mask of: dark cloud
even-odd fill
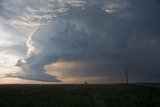
[[[133,1],[129,0],[124,1],[130,6],[125,5],[123,8],[117,7],[115,5],[121,6],[120,0],[114,1],[114,7],[110,7],[109,9],[113,9],[117,11],[108,12],[103,9],[103,7],[108,0],[104,0],[93,3],[84,9],[77,7],[70,7],[67,14],[60,16],[54,21],[50,23],[39,28],[33,35],[31,41],[33,42],[31,46],[35,48],[35,50],[30,52],[29,56],[25,60],[25,64],[16,64],[23,68],[24,66],[26,67],[23,71],[23,73],[27,73],[25,77],[21,76],[15,76],[21,78],[35,80],[44,80],[48,78],[49,74],[45,74],[45,70],[44,67],[52,63],[57,63],[57,61],[68,61],[86,63],[85,66],[78,67],[78,66],[68,70],[61,70],[64,74],[62,75],[70,76],[70,78],[75,76],[80,77],[84,76],[89,77],[111,77],[110,81],[120,82],[120,81],[123,76],[123,71],[125,66],[127,65],[129,70],[129,77],[132,82],[141,81],[154,81],[158,83],[160,75],[159,68],[160,60],[160,49],[159,51],[160,43],[160,13],[160,4],[159,0],[140,0],[142,1],[136,0]],[[57,81],[56,77],[53,77],[54,80]],[[112,1],[109,2],[111,5]]]

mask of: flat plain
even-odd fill
[[[75,84],[73,85],[0,85],[0,107],[160,107],[160,88],[158,85],[142,84],[136,85],[138,84],[127,84],[129,85],[123,84],[90,84],[86,85],[80,84]]]

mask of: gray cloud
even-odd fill
[[[151,1],[153,0],[133,0],[135,1],[128,0],[122,2],[126,2],[126,5],[122,4],[120,0],[114,1],[114,5],[109,8],[114,10],[111,13],[103,9],[105,5],[107,10],[109,6],[113,2],[110,0],[105,0],[103,1],[94,2],[88,1],[89,5],[84,9],[79,7],[69,6],[67,11],[65,15],[60,15],[56,20],[40,27],[34,32],[29,41],[30,41],[31,45],[29,45],[30,51],[22,64],[22,60],[17,62],[17,66],[22,67],[22,73],[14,75],[7,75],[7,77],[16,77],[26,79],[36,80],[59,81],[56,77],[46,74],[45,66],[59,61],[86,62],[85,66],[77,67],[68,70],[64,69],[59,71],[63,73],[63,77],[68,76],[71,78],[75,76],[80,77],[84,76],[89,77],[111,77],[110,81],[120,82],[121,78],[123,75],[123,68],[126,64],[129,69],[129,74],[131,82],[142,81],[159,81],[160,73],[159,71],[160,69],[159,65],[160,61],[160,49],[159,51],[160,43],[160,33],[159,29],[160,17],[159,13],[160,11],[160,4],[159,0]]]
[[[21,0],[19,1],[14,2],[4,1],[2,2],[3,6],[3,8],[14,13],[14,15],[10,14],[9,15],[13,15],[8,18],[8,21],[10,21],[9,25],[13,26],[13,25],[17,27],[22,26],[35,27],[43,25],[47,25],[47,23],[52,22],[58,16],[56,15],[62,14],[62,15],[68,11],[69,7],[77,7],[81,8],[85,3],[85,1],[72,1],[74,2],[66,1],[43,1],[37,0],[30,2],[29,2]],[[33,35],[31,34],[28,38],[27,42],[26,43],[28,47],[28,50],[26,58],[23,60],[18,60],[17,64],[15,65],[21,67],[23,72],[18,73],[14,74],[11,73],[6,75],[5,77],[14,77],[23,79],[27,79],[44,81],[59,82],[59,80],[55,77],[45,73],[44,71],[45,71],[44,67],[46,64],[50,64],[52,62],[56,61],[57,57],[58,56],[53,56],[52,52],[43,54],[42,52],[38,52],[38,54],[33,52],[32,53],[33,49],[40,51],[38,48],[39,47],[43,49],[42,51],[46,52],[45,50],[47,50],[45,46],[44,47],[44,49],[40,46],[44,46],[42,45],[38,44],[36,45],[40,45],[38,47],[32,46],[32,43],[36,44],[32,41],[32,39]],[[12,3],[12,6],[8,8],[6,7],[9,5],[11,5]],[[45,45],[46,43],[46,41],[42,41],[44,44]],[[4,17],[0,17],[3,19],[1,20],[6,20],[2,18]],[[8,15],[9,14],[7,12],[6,15]],[[31,59],[35,59],[34,61]],[[42,39],[41,36],[40,39]]]

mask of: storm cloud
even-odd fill
[[[14,25],[24,25],[30,27],[31,23],[35,28],[31,35],[29,35],[27,41],[26,39],[26,44],[28,48],[28,51],[25,58],[18,60],[16,66],[20,67],[21,71],[15,74],[6,74],[6,77],[14,77],[23,79],[34,80],[58,82],[63,81],[63,78],[84,77],[88,78],[92,77],[97,78],[102,82],[106,81],[104,78],[110,78],[109,81],[112,82],[121,82],[121,78],[123,77],[123,69],[127,64],[129,71],[129,77],[131,82],[137,82],[141,81],[152,82],[158,82],[160,75],[160,48],[160,13],[160,4],[159,0],[115,0],[100,0],[102,1],[94,0],[77,0],[77,2],[74,0],[68,0],[68,2],[64,0],[65,1],[47,1],[46,7],[40,5],[32,6],[31,3],[28,3],[27,12],[30,11],[30,14],[27,14],[28,22],[24,23],[22,19],[26,20],[26,16],[23,18],[19,12],[20,17],[19,19],[15,18],[14,20],[18,20],[19,22],[15,21]],[[68,62],[81,63],[69,69],[65,69],[65,65],[62,69],[57,69],[53,66],[52,70],[53,74],[55,69],[62,73],[63,77],[61,81],[60,78],[47,73],[46,67],[52,64],[56,64],[60,62]],[[44,8],[41,10],[36,10],[39,6]],[[59,4],[58,7],[54,7],[56,3]],[[31,17],[34,13],[35,17]],[[44,17],[40,17],[43,13]],[[25,2],[21,0],[22,4]],[[48,12],[44,11],[45,8]],[[103,81],[101,79],[99,78],[103,78]],[[5,17],[7,16],[1,15]]]

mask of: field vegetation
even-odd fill
[[[113,84],[111,85],[1,85],[0,88],[0,107],[160,107],[160,87],[154,86],[141,85],[129,84],[130,85],[122,84]]]

